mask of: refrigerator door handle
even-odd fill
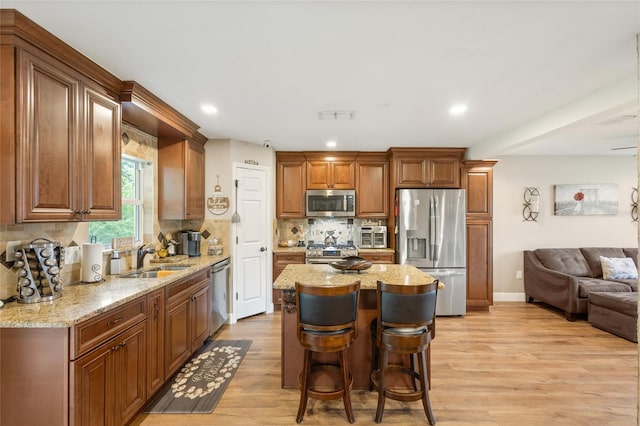
[[[435,252],[435,244],[436,240],[435,229],[436,220],[435,215],[435,200],[434,196],[430,196],[429,211],[429,260],[435,260],[436,253]]]
[[[434,194],[433,199],[434,206],[431,226],[432,244],[432,261],[438,261],[438,257],[439,249],[437,242],[438,242],[438,232],[437,225],[439,221],[438,219],[439,203],[438,196]]]

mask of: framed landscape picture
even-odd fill
[[[572,216],[579,215],[616,215],[618,211],[618,184],[561,184],[559,185],[554,185],[554,215],[561,215]]]

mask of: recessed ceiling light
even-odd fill
[[[217,114],[218,110],[217,109],[214,105],[210,104],[203,104],[201,107],[202,111],[208,114],[212,115]]]
[[[336,141],[332,140],[328,141],[327,140],[326,145],[327,147],[332,148],[336,147],[337,144]]]
[[[456,104],[451,107],[449,111],[450,115],[457,116],[464,115],[462,114],[466,113],[467,109],[468,108],[466,104]]]

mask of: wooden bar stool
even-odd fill
[[[355,420],[351,404],[350,392],[353,380],[348,367],[347,349],[357,337],[357,309],[359,296],[360,280],[348,285],[327,287],[307,285],[296,282],[297,325],[297,337],[304,350],[303,370],[300,376],[301,397],[296,421],[302,423],[309,397],[321,400],[343,399],[347,419],[352,424]],[[328,353],[338,353],[337,360],[321,356],[322,360],[314,359],[314,354],[325,354]]]
[[[374,365],[371,377],[372,387],[378,391],[378,401],[375,419],[376,423],[381,423],[386,398],[402,401],[412,401],[421,400],[429,423],[435,426],[435,421],[429,399],[429,378],[430,370],[427,366],[427,354],[433,335],[431,330],[435,322],[438,279],[431,283],[419,285],[401,285],[387,284],[377,281],[377,317],[371,329],[375,331],[374,348],[379,352],[378,365]],[[389,364],[389,353],[408,355],[410,359],[410,367],[403,364]],[[410,378],[410,386],[400,386],[400,378]],[[415,370],[414,357],[417,357],[418,371]]]

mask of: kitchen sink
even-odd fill
[[[155,267],[144,271],[139,271],[127,273],[120,276],[122,278],[158,278],[158,273],[161,271],[178,271],[186,269],[194,265],[190,264],[185,264],[181,265],[168,265]]]

